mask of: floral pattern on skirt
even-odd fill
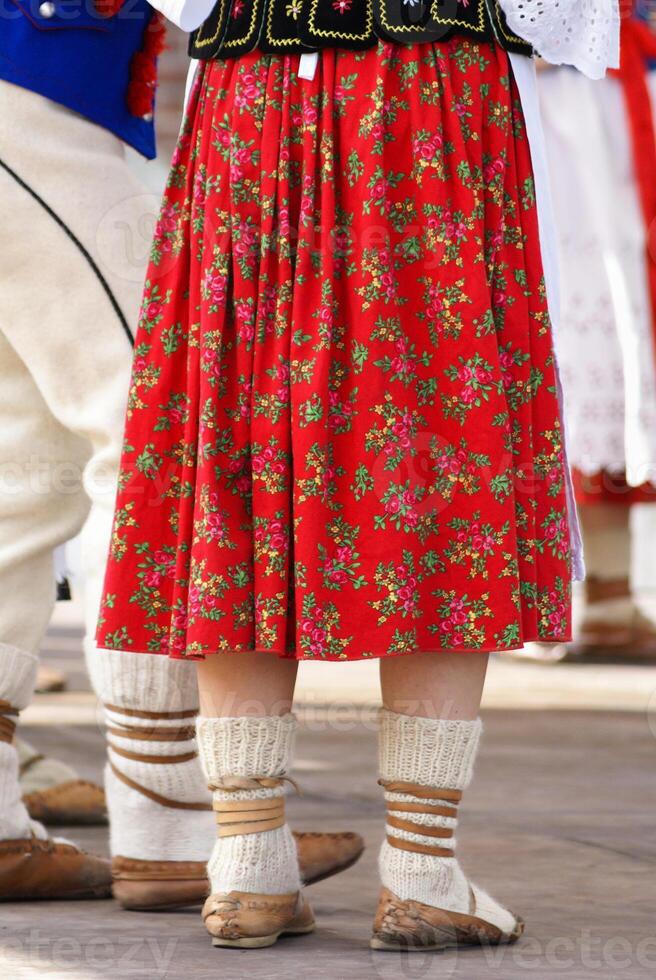
[[[529,152],[507,56],[501,49],[460,39],[434,45],[323,52],[314,81],[297,78],[298,58],[252,54],[237,60],[202,63],[174,159],[154,241],[137,338],[120,485],[98,640],[103,647],[197,658],[219,651],[263,650],[287,657],[338,660],[444,650],[483,651],[569,637],[571,575],[561,432]]]

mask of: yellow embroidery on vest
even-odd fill
[[[272,22],[274,11],[275,0],[269,0],[268,6],[266,28],[266,37],[270,44],[284,46],[297,44],[299,40],[298,36],[283,38],[273,38],[272,33]],[[301,8],[301,4],[293,1],[288,3],[286,9],[287,16],[291,15],[296,21]]]
[[[433,0],[431,7],[431,14],[434,20],[439,24],[443,24],[451,26],[459,26],[467,28],[471,30],[483,33],[485,32],[485,2],[479,2],[478,17],[478,24],[473,25],[468,22],[457,17],[450,18],[442,16],[437,9],[437,0]]]
[[[505,28],[502,18],[502,12],[500,6],[499,0],[495,0],[495,5],[497,16],[497,25],[503,36],[507,41],[522,44],[530,47],[527,42],[510,31]]]
[[[319,29],[313,26],[313,23],[319,0],[312,0],[309,17],[309,29],[311,33],[319,37],[340,39],[347,40],[366,40],[370,38],[373,30],[373,6],[371,0],[367,1],[367,12],[366,23],[364,33],[358,34]]]
[[[198,33],[194,41],[194,47],[197,48],[204,47],[216,41],[221,31],[221,27],[223,23],[223,17],[228,0],[220,0],[220,8],[216,31],[212,37],[208,38],[203,38],[202,33],[206,26],[204,23],[199,29]]]
[[[259,21],[259,13],[262,0],[254,0],[252,7],[250,22],[247,31],[238,38],[224,41],[223,47],[228,48],[238,46],[249,42],[256,28]]]

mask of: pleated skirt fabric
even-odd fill
[[[324,51],[313,81],[297,77],[299,58],[257,54],[201,64],[172,166],[154,241],[138,332],[116,516],[98,639],[103,647],[197,659],[219,652],[266,651],[288,658],[342,660],[448,650],[467,652],[514,648],[529,640],[564,640],[570,633],[570,546],[551,334],[543,282],[530,154],[507,55],[495,46],[457,40],[411,47],[383,45],[365,52]]]

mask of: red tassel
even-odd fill
[[[150,116],[153,112],[157,82],[157,59],[164,49],[166,28],[163,16],[156,11],[145,31],[142,49],[134,54],[131,64],[130,75],[130,81],[127,94],[127,103],[130,113],[141,118]]]

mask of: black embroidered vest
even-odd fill
[[[532,55],[532,48],[510,31],[498,0],[217,0],[215,8],[201,27],[191,35],[189,54],[195,59],[236,58],[256,48],[266,53],[304,53],[331,47],[362,49],[374,46],[379,39],[395,43],[416,43],[441,40],[459,33],[480,41],[496,41],[509,51]]]

